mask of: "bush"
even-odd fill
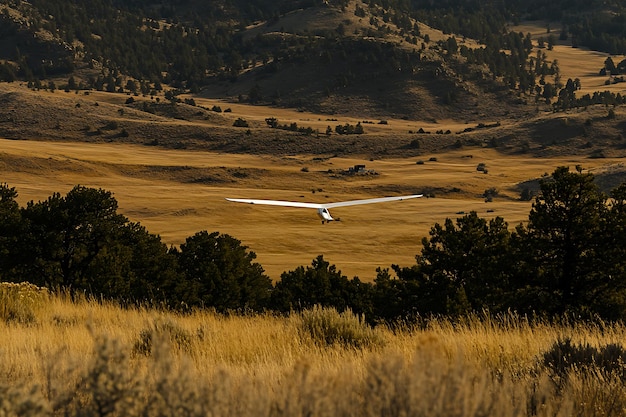
[[[248,123],[245,119],[239,118],[237,118],[233,124],[234,127],[249,127]]]
[[[155,342],[160,340],[170,344],[176,349],[182,350],[187,353],[191,353],[192,335],[173,321],[168,320],[166,321],[157,321],[150,327],[141,331],[138,339],[133,346],[133,353],[147,356],[152,353]]]
[[[525,187],[524,187],[521,192],[520,196],[520,200],[525,201],[529,201],[532,199],[533,195],[532,191],[529,188]]]
[[[626,351],[623,346],[616,344],[610,344],[596,348],[587,343],[583,344],[574,345],[569,337],[562,340],[557,340],[548,351],[543,354],[543,364],[557,376],[565,379],[571,371],[576,370],[585,372],[596,370],[606,375],[618,375],[622,380],[626,380]]]
[[[349,309],[340,314],[335,308],[326,308],[315,305],[312,309],[304,310],[299,314],[301,321],[301,330],[306,334],[310,335],[315,342],[324,345],[329,345],[340,344],[346,346],[357,348],[373,347],[382,345],[383,341],[378,332],[366,323],[363,316],[357,316]]]
[[[115,121],[110,121],[102,128],[105,130],[115,130],[119,127],[117,122]]]
[[[490,202],[494,199],[493,198],[499,195],[499,191],[494,187],[492,187],[490,188],[485,190],[483,194],[483,196],[485,199],[485,201]]]
[[[0,319],[8,323],[12,322],[22,324],[30,324],[35,322],[35,312],[42,307],[48,298],[48,292],[46,288],[41,288],[29,283],[8,283],[4,282],[0,284]]]

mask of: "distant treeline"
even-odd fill
[[[598,190],[592,174],[561,167],[543,179],[526,223],[511,229],[501,216],[488,221],[474,213],[433,225],[413,266],[380,269],[373,283],[346,277],[320,255],[311,265],[284,272],[274,284],[255,260],[256,255],[231,236],[201,231],[190,237],[179,248],[166,246],[159,237],[117,212],[117,202],[108,191],[77,186],[63,197],[56,192],[46,200],[20,207],[16,201],[17,191],[4,183],[0,188],[0,280],[14,282],[27,281],[37,285],[68,290],[117,301],[125,305],[145,304],[186,311],[195,308],[213,308],[220,312],[273,311],[286,313],[319,305],[352,310],[373,323],[407,321],[431,314],[454,316],[484,310],[495,312],[514,310],[524,314],[552,316],[572,313],[578,317],[599,316],[606,319],[626,319],[626,184],[619,186],[608,196]]]

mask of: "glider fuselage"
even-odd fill
[[[330,214],[327,208],[323,207],[317,209],[318,211],[318,216],[321,218],[322,222],[322,223],[327,222],[333,221],[335,220]]]

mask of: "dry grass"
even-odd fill
[[[0,367],[0,408],[6,415],[84,415],[185,415],[274,416],[326,415],[339,416],[387,415],[460,416],[498,415],[505,416],[538,415],[624,415],[626,395],[623,385],[613,377],[597,373],[576,372],[561,386],[541,365],[543,353],[559,338],[571,337],[574,342],[600,346],[623,341],[626,331],[622,325],[591,325],[532,323],[512,314],[496,318],[473,316],[460,323],[432,319],[423,329],[408,329],[392,332],[382,327],[367,331],[379,341],[357,347],[350,343],[321,343],[307,329],[313,315],[335,327],[354,326],[355,318],[318,310],[284,319],[270,316],[224,317],[203,310],[185,316],[143,309],[123,310],[109,304],[84,301],[71,303],[63,296],[53,296],[36,314],[32,324],[0,321],[0,351],[3,357]],[[136,350],[144,332],[156,330],[150,352]]]
[[[417,159],[390,159],[370,161],[357,158],[333,158],[318,160],[311,156],[273,157],[155,149],[150,147],[116,144],[57,143],[35,141],[6,141],[0,141],[0,177],[18,190],[20,204],[47,198],[54,191],[65,193],[77,184],[111,190],[120,203],[120,211],[134,221],[139,221],[169,244],[178,244],[199,230],[217,231],[235,236],[257,253],[258,259],[272,278],[277,279],[282,272],[309,263],[320,253],[350,277],[356,275],[365,280],[373,280],[377,266],[388,267],[393,263],[410,265],[421,248],[420,240],[436,222],[442,223],[447,217],[455,218],[474,209],[483,217],[502,216],[513,226],[527,218],[531,203],[518,201],[517,184],[553,171],[556,166],[581,164],[587,168],[597,168],[619,162],[619,159],[594,160],[571,157],[540,159],[522,155],[505,157],[491,149],[462,150],[433,155],[437,161],[416,165]],[[433,191],[436,197],[402,202],[336,209],[331,213],[343,221],[322,226],[313,210],[252,206],[225,202],[224,197],[247,197],[319,202],[417,193]],[[328,169],[340,171],[360,162],[380,175],[350,177],[328,174]],[[501,194],[490,203],[484,203],[483,192],[494,186]],[[484,174],[475,169],[482,161],[490,173]]]

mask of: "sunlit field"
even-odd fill
[[[513,314],[496,317],[476,315],[454,323],[444,319],[425,320],[421,326],[391,330],[385,326],[369,327],[349,312],[340,315],[333,310],[312,309],[287,318],[270,316],[222,316],[203,310],[185,316],[146,309],[123,310],[107,303],[82,300],[71,302],[64,296],[32,295],[33,290],[22,286],[20,290],[4,285],[1,290],[0,329],[4,337],[0,338],[0,391],[3,397],[2,410],[12,415],[159,415],[217,415],[240,416],[312,415],[335,416],[392,415],[467,416],[490,415],[509,416],[624,415],[626,395],[618,363],[612,371],[586,362],[582,368],[566,373],[546,360],[555,343],[569,339],[573,346],[600,348],[623,341],[626,334],[623,325],[532,322]]]
[[[620,162],[612,159],[595,160],[583,158],[534,159],[529,156],[503,156],[490,149],[461,150],[423,158],[370,160],[342,158],[316,159],[310,156],[274,157],[156,149],[143,146],[112,144],[59,143],[35,141],[13,141],[1,140],[0,177],[18,191],[20,204],[45,199],[54,192],[66,193],[77,184],[109,190],[119,202],[121,213],[147,227],[150,232],[160,234],[165,243],[177,245],[201,229],[229,234],[240,240],[258,255],[258,260],[272,278],[278,279],[281,273],[301,265],[308,265],[319,253],[350,277],[357,276],[365,280],[374,279],[376,267],[388,267],[392,264],[410,265],[421,248],[421,240],[435,223],[458,217],[473,210],[483,217],[502,216],[513,227],[527,218],[532,203],[519,201],[520,191],[517,184],[552,172],[556,166],[580,164],[592,170]],[[315,210],[248,205],[226,202],[225,197],[324,202],[423,193],[435,197],[396,202],[333,209],[330,213],[342,221],[322,225]],[[340,173],[356,164],[365,164],[371,175],[350,176]],[[484,191],[495,187],[499,194],[490,202],[485,202]],[[488,174],[476,170],[478,163],[485,163]]]

